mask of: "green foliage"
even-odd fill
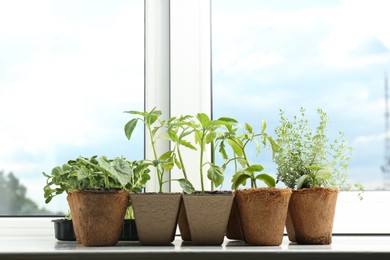
[[[222,134],[220,131],[223,129],[227,130],[232,128],[233,125],[237,124],[236,120],[231,118],[225,117],[220,118],[215,120],[211,120],[206,114],[202,113],[198,113],[195,117],[190,120],[189,127],[190,131],[194,134],[195,145],[198,151],[200,160],[199,163],[199,171],[201,183],[201,191],[205,193],[204,182],[204,168],[208,165],[207,176],[210,181],[211,179],[212,186],[218,187],[222,185],[224,178],[224,173],[225,167],[219,166],[214,163],[210,161],[205,161],[205,153],[207,145],[211,145],[212,150],[215,146],[215,142]]]
[[[213,187],[222,185],[224,178],[224,168],[215,164],[210,161],[205,161],[205,156],[206,148],[209,144],[214,149],[214,142],[220,134],[220,130],[223,128],[228,128],[237,122],[233,119],[225,117],[215,120],[211,120],[208,115],[199,112],[196,116],[187,115],[179,117],[174,117],[168,120],[168,138],[174,145],[172,150],[175,164],[179,169],[181,169],[186,180],[187,180],[187,174],[184,160],[181,152],[181,148],[184,147],[198,152],[199,156],[199,172],[201,183],[201,191],[205,192],[204,184],[205,170],[207,170],[207,177],[211,182]],[[191,189],[183,190],[189,194],[195,190],[191,184]]]
[[[291,122],[287,117],[284,111],[280,110],[280,125],[276,127],[275,131],[278,137],[277,141],[280,147],[274,158],[278,167],[277,180],[282,182],[288,187],[294,189],[320,187],[336,187],[342,189],[350,189],[350,184],[347,183],[347,177],[348,164],[352,155],[352,148],[348,146],[347,141],[341,131],[337,138],[330,143],[326,132],[329,121],[327,114],[321,109],[316,110],[319,116],[319,124],[313,131],[311,128],[305,114],[305,109],[300,108],[300,117],[295,116]],[[357,185],[361,190],[363,186]]]
[[[131,162],[122,157],[118,157],[110,160],[103,156],[101,157],[94,156],[90,158],[85,158],[81,156],[74,160],[70,160],[61,166],[57,166],[53,168],[50,174],[43,172],[43,174],[47,179],[44,188],[44,194],[45,202],[48,203],[56,196],[65,192],[70,192],[75,190],[90,189],[110,189],[117,188],[126,189],[134,191],[141,191],[149,177],[149,173],[148,164],[142,161],[137,161]]]
[[[175,132],[173,129],[167,130],[168,126],[166,120],[161,120],[162,112],[154,107],[150,112],[130,111],[125,111],[125,112],[139,117],[134,118],[127,122],[124,129],[126,137],[130,140],[138,121],[142,121],[146,129],[153,152],[154,158],[144,160],[151,163],[155,168],[159,186],[159,192],[163,192],[163,184],[172,181],[178,181],[183,190],[190,193],[194,190],[192,184],[188,180],[184,170],[185,179],[175,179],[164,181],[164,175],[168,173],[173,168],[175,164],[182,166],[176,157],[176,155],[172,150],[167,151],[160,155],[157,154],[156,145],[159,139],[167,139],[167,135],[176,140],[183,137],[175,136]],[[177,141],[182,145],[186,145],[184,140],[182,141]]]
[[[238,129],[237,128],[229,127],[227,132],[219,138],[220,142],[219,146],[219,150],[227,164],[234,160],[235,164],[235,173],[232,178],[232,189],[237,189],[240,185],[245,185],[248,178],[251,182],[251,188],[257,188],[256,180],[260,180],[270,187],[274,187],[276,183],[275,179],[267,173],[261,173],[265,168],[259,164],[250,164],[247,154],[247,149],[249,144],[254,144],[258,155],[261,153],[261,144],[265,147],[269,147],[272,149],[273,157],[278,148],[278,146],[271,136],[266,133],[266,123],[264,119],[261,124],[261,127],[258,133],[254,132],[253,127],[246,122],[244,128],[241,128],[241,133],[237,133]],[[226,142],[233,152],[234,156],[229,159],[225,144]]]

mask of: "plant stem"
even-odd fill
[[[149,134],[150,140],[152,147],[155,161],[156,159],[157,161],[157,154],[155,146],[155,140],[153,140],[152,129],[151,131],[150,125],[147,125],[147,127]],[[159,184],[159,193],[162,193],[162,174],[159,167],[157,165],[156,170],[157,176]]]
[[[185,179],[188,180],[185,167],[184,164],[180,150],[179,145],[175,146],[177,147],[177,150],[179,158],[180,163],[182,167],[182,171]]]
[[[201,185],[201,189],[204,194],[205,189],[204,188],[203,171],[203,161],[204,145],[204,137],[205,139],[204,134],[205,134],[203,131],[202,137],[200,143],[201,144],[200,147],[200,173]]]

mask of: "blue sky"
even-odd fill
[[[388,31],[383,26],[390,21],[382,10],[389,5],[386,1],[328,1],[229,1],[213,0],[213,64],[214,116],[219,117],[228,113],[243,121],[259,126],[261,119],[266,119],[271,133],[278,122],[280,109],[284,109],[289,116],[298,115],[300,106],[306,108],[311,122],[317,122],[316,108],[321,108],[327,112],[330,118],[329,135],[344,132],[354,150],[355,155],[350,165],[350,178],[365,185],[367,189],[382,188],[382,174],[379,167],[384,161],[384,75],[389,72],[389,52],[390,44]],[[267,155],[260,155],[266,157],[261,159],[269,173],[275,173],[275,166]]]

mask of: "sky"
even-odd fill
[[[328,114],[331,121],[328,130],[329,136],[334,136],[340,131],[344,132],[354,151],[354,156],[350,163],[349,175],[351,182],[361,182],[368,190],[383,188],[383,178],[380,167],[384,162],[385,117],[384,78],[389,72],[389,61],[390,35],[385,27],[390,21],[390,17],[385,13],[390,5],[388,1],[245,1],[231,1],[213,0],[212,10],[213,54],[213,88],[214,114],[215,118],[230,113],[242,122],[248,122],[259,128],[262,118],[268,122],[269,133],[273,131],[279,120],[279,109],[283,109],[290,118],[299,114],[299,108],[304,107],[307,111],[308,119],[314,126],[318,120],[316,109],[321,108]],[[253,160],[266,166],[266,170],[272,174],[276,174],[276,168],[266,151],[258,157],[253,156]],[[224,187],[229,187],[229,177]]]
[[[123,155],[130,159],[141,159],[143,155],[142,130],[138,128],[133,140],[128,142],[122,128],[130,118],[123,110],[143,110],[143,23],[143,0],[105,1],[15,0],[0,2],[0,169],[7,173],[12,171],[28,189],[28,196],[41,205],[55,212],[66,211],[65,195],[55,199],[48,205],[44,205],[42,189],[45,181],[41,172],[49,172],[52,168],[78,156],[106,155],[112,157]],[[310,121],[315,123],[317,119],[315,111],[319,106],[327,112],[331,120],[329,131],[331,136],[339,131],[344,132],[354,150],[349,172],[352,181],[362,182],[368,190],[382,188],[382,174],[380,168],[384,161],[384,75],[389,72],[390,34],[385,26],[390,24],[389,17],[386,13],[390,4],[387,0],[321,1],[308,1],[212,0],[213,117],[230,116],[259,128],[261,119],[267,120],[269,132],[278,124],[279,109],[284,109],[289,117],[298,114],[300,107],[305,107]],[[252,154],[253,161],[259,160],[270,174],[274,174],[276,168],[266,150],[257,158]],[[230,177],[228,172],[223,187],[230,188]]]

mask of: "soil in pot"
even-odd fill
[[[298,244],[332,244],[332,234],[337,197],[339,192],[339,189],[327,188],[313,188],[311,189],[306,189],[294,190],[290,200],[289,211],[295,233],[295,238]]]
[[[72,214],[74,231],[76,236],[77,242],[87,246],[112,246],[117,244],[123,227],[124,217],[129,201],[129,192],[124,190],[82,190],[69,193],[67,198]]]
[[[250,245],[277,246],[281,244],[283,239],[286,220],[291,193],[291,189],[267,188],[253,188],[255,189],[240,190],[236,191],[236,197],[239,210],[246,243]]]
[[[181,204],[181,193],[131,193],[130,197],[134,212],[139,241],[143,245],[170,245],[174,239],[176,230],[180,206]]]
[[[241,220],[237,203],[237,199],[235,196],[234,198],[229,218],[226,232],[226,236],[228,239],[239,240],[245,240],[243,234]]]
[[[197,192],[192,194],[183,194],[183,199],[191,236],[191,241],[193,245],[221,245],[224,239],[228,221],[234,196],[232,192],[219,192],[203,193]]]

